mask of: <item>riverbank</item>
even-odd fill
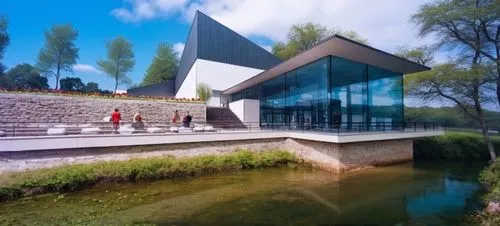
[[[488,162],[490,158],[489,153],[485,145],[481,134],[464,132],[447,132],[442,136],[419,138],[414,140],[414,161],[421,161],[443,160],[456,161],[465,161],[472,162],[477,161]],[[500,136],[490,136],[498,156],[500,153]]]
[[[134,159],[126,161],[116,161],[88,164],[70,165],[66,166],[26,172],[6,174],[0,176],[0,200],[12,200],[27,196],[38,194],[58,192],[66,192],[80,190],[100,183],[115,182],[121,183],[126,182],[149,181],[164,179],[180,178],[208,174],[225,171],[232,171],[244,169],[249,169],[284,166],[300,162],[294,155],[286,151],[276,150],[260,152],[253,152],[246,150],[241,150],[234,153],[215,156],[215,155],[181,158],[167,157],[163,157],[139,159]]]
[[[482,171],[480,176],[480,180],[482,184],[486,187],[488,191],[483,199],[486,209],[481,212],[478,216],[480,220],[485,225],[500,225],[500,160],[496,160],[496,161]]]

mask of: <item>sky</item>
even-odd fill
[[[135,69],[128,74],[135,83],[139,83],[153,58],[158,44],[162,42],[173,44],[178,53],[182,52],[195,11],[199,10],[210,16],[270,51],[273,42],[286,40],[287,32],[292,25],[310,22],[318,23],[328,27],[355,31],[368,40],[371,46],[393,53],[399,45],[416,45],[428,42],[428,39],[417,38],[415,25],[409,22],[409,18],[426,0],[305,0],[161,0],[93,0],[79,1],[57,0],[1,0],[0,15],[8,16],[10,41],[3,61],[9,68],[21,63],[35,64],[38,54],[44,43],[44,32],[55,24],[71,24],[80,32],[75,44],[80,50],[80,56],[74,68],[73,74],[65,72],[62,77],[80,77],[85,83],[92,81],[98,82],[101,88],[113,89],[114,81],[96,68],[96,61],[106,58],[106,43],[121,35],[132,43],[136,62]],[[55,78],[49,78],[49,86],[55,87]],[[127,89],[122,85],[119,89]]]

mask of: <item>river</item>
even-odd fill
[[[44,225],[79,224],[133,224],[137,223],[171,225],[245,225],[264,224],[287,225],[336,224],[361,224],[366,223],[388,225],[431,224],[437,225],[448,224],[457,225],[481,207],[480,200],[483,190],[476,178],[482,166],[435,163],[430,164],[407,164],[369,169],[338,175],[307,168],[254,170],[217,174],[201,177],[132,184],[106,184],[82,191],[63,194],[50,194],[21,199],[16,201],[0,203],[0,225],[39,224]]]

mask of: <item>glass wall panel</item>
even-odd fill
[[[378,128],[384,123],[399,122],[403,122],[403,87],[402,74],[371,66],[368,66],[368,95],[369,121],[371,126]]]
[[[286,100],[285,91],[285,75],[280,75],[280,76],[262,83],[260,87],[260,112],[261,116],[260,120],[262,126],[272,125],[277,127],[281,126],[285,126],[287,119],[285,108],[285,98]]]
[[[257,85],[241,91],[232,95],[233,101],[241,99],[260,99],[260,120],[263,127],[270,126],[291,129],[309,129],[338,128],[344,130],[370,130],[384,128],[392,122],[404,122],[402,74],[397,73],[360,63],[332,56],[324,58]]]
[[[367,92],[366,73],[366,65],[343,59],[342,58],[332,57],[331,64],[331,91],[330,95],[331,101],[331,120],[334,127],[348,128],[349,129],[366,126],[367,110],[366,106],[367,102],[366,94]]]
[[[328,81],[328,64],[327,57],[290,72],[286,74],[286,107],[289,117],[288,116],[290,129],[320,129],[325,127],[328,122],[328,101],[327,97]]]

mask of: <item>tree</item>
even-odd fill
[[[197,91],[197,95],[199,99],[206,102],[207,101],[212,97],[212,91],[211,87],[207,84],[203,83],[199,83],[196,90]]]
[[[356,32],[352,31],[344,31],[340,29],[334,29],[330,30],[325,27],[318,24],[308,23],[291,26],[288,35],[286,42],[276,42],[272,49],[272,53],[281,59],[285,60],[290,58],[305,50],[309,49],[321,41],[335,34],[341,35],[359,42],[365,44],[367,43],[367,40],[360,37]]]
[[[412,16],[412,20],[420,26],[420,35],[425,36],[432,34],[437,36],[439,45],[451,48],[457,48],[469,54],[477,52],[491,61],[496,65],[496,100],[500,106],[500,12],[500,5],[497,0],[438,0],[438,1],[423,5],[416,14]]]
[[[6,18],[4,17],[0,17],[0,60],[2,60],[4,56],[5,50],[8,45],[10,41],[10,40],[9,36],[7,32],[8,26],[8,22]],[[4,72],[5,68],[5,67],[0,61],[0,76],[2,76]]]
[[[174,77],[177,70],[178,65],[178,61],[175,50],[173,49],[172,45],[166,44],[160,44],[156,51],[156,55],[152,63],[149,67],[143,80],[141,83],[142,86],[145,86],[160,83],[165,83],[169,80]]]
[[[81,80],[80,78],[76,77],[68,77],[60,80],[60,86],[61,90],[68,91],[76,91],[81,92],[85,91],[85,85]]]
[[[418,75],[414,80],[407,83],[412,90],[418,91],[423,98],[437,96],[451,101],[461,108],[466,115],[479,122],[483,135],[485,144],[488,148],[492,161],[497,157],[490,139],[482,105],[490,100],[489,96],[491,85],[495,79],[495,73],[492,73],[490,66],[483,58],[487,44],[483,31],[481,20],[485,19],[483,11],[490,11],[486,7],[498,8],[492,0],[439,0],[435,2],[423,5],[412,17],[413,22],[420,26],[420,36],[426,36],[433,33],[439,38],[437,45],[452,48],[459,48],[463,53],[460,59],[463,64],[459,66],[452,64],[442,65],[427,73]]]
[[[97,64],[100,70],[103,71],[115,80],[115,85],[114,92],[116,95],[116,91],[119,84],[131,84],[131,79],[126,76],[127,72],[131,71],[135,64],[134,58],[134,54],[132,50],[132,44],[123,37],[119,37],[114,40],[106,44],[107,50],[107,60],[98,60]]]
[[[44,90],[48,89],[48,81],[46,77],[41,76],[36,68],[29,64],[19,64],[9,70],[2,78],[0,82],[0,86],[7,89],[12,90]]]
[[[420,64],[425,66],[429,66],[433,64],[434,63],[433,48],[429,46],[423,46],[421,47],[412,48],[404,47],[399,47],[395,55],[412,61]]]
[[[56,80],[56,89],[59,89],[59,81],[62,71],[72,72],[72,67],[76,62],[79,57],[79,50],[74,43],[78,36],[78,31],[74,29],[70,23],[66,25],[53,25],[51,29],[45,32],[45,44],[39,53],[37,66],[44,75],[49,76],[55,76]]]
[[[96,93],[102,91],[99,88],[99,84],[95,82],[88,82],[85,86],[85,92],[90,93]]]

